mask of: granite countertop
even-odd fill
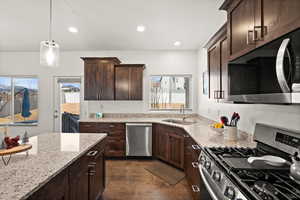
[[[63,170],[74,161],[96,144],[106,137],[106,134],[90,134],[86,133],[82,134],[68,133],[49,133],[31,137],[29,139],[29,143],[32,144],[32,149],[28,151],[30,156],[26,157],[26,153],[21,153],[13,155],[8,166],[5,166],[1,160],[0,165],[0,200],[18,199],[22,199],[29,195],[34,191],[39,188],[45,183],[46,183],[54,176]]]
[[[204,147],[221,146],[244,147],[255,147],[256,143],[253,140],[252,134],[244,133],[246,132],[239,131],[239,137],[237,141],[231,141],[225,140],[223,135],[221,135],[209,127],[210,124],[214,123],[213,121],[202,117],[192,118],[186,119],[196,121],[196,123],[189,125],[184,125],[167,122],[163,121],[167,118],[144,118],[124,117],[121,118],[112,118],[90,119],[81,119],[80,122],[93,122],[122,123],[157,123],[183,128],[200,146]],[[177,119],[182,119],[181,117]]]

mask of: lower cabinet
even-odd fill
[[[100,148],[93,149],[88,157],[89,160],[88,171],[89,178],[88,183],[89,193],[88,191],[89,196],[88,200],[95,200],[99,199],[104,191],[105,187],[105,166],[104,147],[101,146],[102,144],[101,145],[100,143]]]
[[[42,187],[27,198],[27,200],[93,200],[97,200],[101,197],[105,187],[105,164],[104,151],[106,142],[106,138],[96,145],[85,154],[72,163],[71,165],[55,176],[47,183]]]
[[[125,123],[112,123],[92,122],[80,122],[79,126],[80,132],[81,133],[106,133],[108,134],[107,139],[107,144],[105,150],[105,156],[113,158],[114,157],[125,157],[126,149],[126,130]]]
[[[158,124],[154,124],[153,134],[154,134],[153,146],[154,148],[154,157],[156,157],[166,162],[171,164],[176,167],[182,169],[184,168],[184,139],[186,134],[181,128],[177,128],[165,125]]]
[[[42,200],[40,199],[47,200],[66,200],[70,199],[69,196],[69,189],[68,174],[68,170],[64,170],[53,178],[45,185],[37,191],[35,192],[27,198],[25,199],[30,200]]]
[[[69,169],[69,175],[70,195],[70,200],[77,200],[88,199],[89,192],[88,194],[88,192],[89,188],[87,183],[89,178],[88,171],[88,163],[87,156],[83,156],[80,158],[71,165]]]
[[[201,179],[199,170],[198,169],[198,158],[200,154],[200,147],[195,143],[191,137],[187,138],[186,138],[185,142],[184,153],[184,169],[186,176],[188,182],[191,190],[192,194],[194,200],[199,200],[200,198]]]

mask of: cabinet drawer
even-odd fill
[[[97,123],[91,122],[80,122],[79,126],[80,128],[80,132],[83,133],[96,133],[98,132]]]
[[[113,130],[113,131],[118,130],[125,130],[125,124],[123,123],[97,123],[97,125],[98,129]]]
[[[109,138],[105,148],[105,156],[110,157],[124,157],[125,155],[125,140],[111,139]]]

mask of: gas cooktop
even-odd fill
[[[291,144],[291,138],[295,142],[299,142],[300,146],[300,135],[292,133],[286,132],[286,136],[282,137],[283,130],[278,129],[259,124],[257,128],[255,137],[258,144],[256,148],[230,147],[217,147],[203,148],[203,149],[199,158],[199,168],[201,176],[209,190],[211,196],[217,196],[217,198],[211,198],[213,199],[236,200],[300,200],[300,184],[296,183],[290,176],[290,167],[291,161],[290,157],[298,148],[294,148],[299,144],[287,145],[287,143]],[[254,164],[249,164],[247,160],[250,157],[260,157],[267,155],[278,156],[287,160],[286,164],[279,166],[273,166],[264,162],[258,162]],[[277,137],[278,133],[280,134],[280,138]]]

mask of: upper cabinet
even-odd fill
[[[115,88],[115,100],[143,100],[143,71],[146,65],[142,64],[121,64],[115,66],[115,81],[116,79]]]
[[[143,71],[146,65],[142,64],[128,64],[120,65],[120,59],[113,57],[94,57],[90,58],[82,58],[84,61],[84,99],[87,100],[143,100]]]
[[[258,42],[257,46],[260,46],[283,35],[292,31],[300,27],[300,0],[257,0],[257,4],[256,8],[257,12],[257,18],[255,26],[259,28],[258,31],[259,38],[258,36]]]
[[[254,49],[275,39],[300,27],[300,0],[226,0],[220,9],[226,10],[228,14],[228,32],[229,60],[232,60],[245,54]]]
[[[122,63],[117,59],[119,58],[112,58],[108,57],[106,58],[82,58],[84,61],[84,99],[87,100],[114,100],[114,92],[115,82],[114,69],[114,65]]]
[[[205,46],[208,50],[208,60],[209,82],[209,98],[214,99],[223,99],[227,97],[228,85],[227,81],[228,71],[227,67],[228,59],[228,53],[227,34],[226,36],[227,28],[227,24],[224,24],[222,28],[213,36]]]

